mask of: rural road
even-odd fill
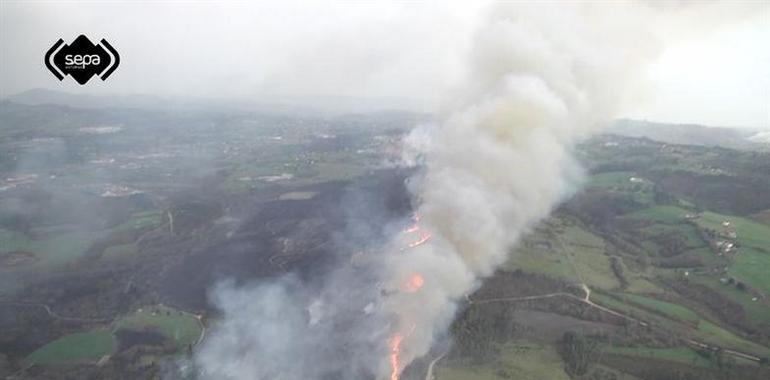
[[[570,293],[557,292],[541,295],[517,297],[508,297],[485,299],[475,300],[468,298],[468,301],[473,304],[479,304],[495,302],[512,302],[541,299],[557,297],[564,297],[574,299],[580,302],[585,303],[592,307],[613,315],[633,321],[643,326],[647,326],[647,323],[597,304],[590,300],[590,289],[585,284],[581,284],[581,288],[585,291],[585,296],[582,298]]]
[[[200,336],[194,345],[196,347],[197,347],[202,343],[205,338],[206,334],[206,327],[202,320],[202,316],[193,314],[190,314],[195,317],[198,323],[201,330]]]
[[[435,358],[430,362],[426,373],[425,380],[435,380],[434,369],[435,365],[446,355],[446,352]]]
[[[594,303],[590,298],[591,290],[586,284],[579,284],[585,293],[583,298],[577,296],[569,293],[558,292],[541,295],[518,297],[508,297],[487,299],[475,300],[468,298],[468,301],[473,304],[479,304],[495,302],[512,302],[541,299],[556,297],[565,297],[574,299],[584,303],[601,311],[633,321],[643,326],[648,326],[648,323]],[[711,349],[709,350],[721,349],[725,353],[755,362],[760,362],[762,358],[750,354],[704,343],[691,339],[684,341],[689,345],[704,349]]]
[[[111,323],[114,319],[103,318],[101,319],[87,318],[71,317],[63,316],[53,311],[49,305],[41,303],[9,302],[0,302],[0,306],[23,307],[38,307],[44,309],[48,315],[52,318],[65,321],[88,323]],[[202,320],[202,318],[196,314],[190,313],[181,309],[180,311],[195,318],[201,330],[200,336],[195,343],[194,346],[200,345],[203,341],[206,335],[206,327]]]

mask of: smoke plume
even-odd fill
[[[213,292],[216,305],[223,311],[224,320],[195,357],[205,379],[397,379],[407,364],[429,352],[433,342],[445,333],[459,301],[504,262],[518,239],[574,189],[581,173],[570,153],[572,145],[603,125],[626,100],[640,68],[654,52],[639,13],[645,9],[629,5],[602,7],[582,4],[532,7],[507,4],[492,7],[473,37],[465,82],[450,95],[440,123],[420,126],[405,138],[406,162],[418,163],[419,171],[408,183],[415,209],[414,221],[394,221],[380,230],[390,236],[386,243],[355,265],[340,265],[318,290],[310,290],[292,277],[275,283],[242,288],[223,286]]]

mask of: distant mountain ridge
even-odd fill
[[[361,98],[342,96],[268,96],[240,99],[216,99],[165,97],[141,94],[129,95],[97,95],[79,94],[43,89],[34,89],[8,96],[4,100],[26,105],[41,105],[50,104],[67,106],[77,108],[131,108],[172,110],[205,109],[244,111],[253,111],[315,115],[324,114],[369,113],[394,111],[412,113],[424,113],[413,106],[405,99],[383,97]]]
[[[766,132],[754,130],[705,126],[694,124],[673,124],[625,119],[619,119],[603,132],[607,133],[639,138],[647,138],[657,141],[671,144],[713,146],[736,149],[765,150],[770,149],[770,132]]]
[[[35,89],[8,96],[4,100],[25,105],[56,105],[89,109],[116,108],[134,108],[158,110],[187,111],[191,110],[248,111],[313,115],[324,114],[371,113],[401,110],[407,113],[413,113],[402,103],[393,99],[336,97],[332,96],[278,97],[236,101],[218,100],[169,98],[151,95],[95,95],[79,94],[43,89]],[[641,120],[619,119],[603,132],[629,137],[644,138],[671,144],[714,146],[746,150],[770,150],[770,131],[764,131],[706,126],[694,124],[673,124]]]
[[[37,105],[50,104],[61,105],[78,108],[155,108],[171,106],[171,101],[160,97],[148,95],[98,95],[74,94],[61,91],[48,90],[44,89],[33,89],[16,94],[8,96],[6,100],[21,104],[30,105]]]

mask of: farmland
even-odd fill
[[[610,372],[617,378],[645,377],[644,370],[612,366],[627,362],[625,358],[653,363],[659,376],[666,371],[688,371],[717,379],[728,376],[725,371],[752,377],[758,362],[770,359],[770,306],[767,271],[770,265],[770,225],[735,213],[745,205],[725,206],[733,202],[728,198],[716,206],[703,200],[715,198],[713,194],[692,197],[680,192],[672,177],[731,175],[737,185],[743,177],[752,182],[754,178],[741,169],[742,156],[733,154],[729,160],[699,147],[663,146],[651,141],[626,140],[614,137],[603,137],[594,145],[587,145],[583,157],[597,170],[589,175],[583,189],[547,220],[535,228],[512,253],[505,270],[529,276],[547,276],[573,289],[583,283],[593,290],[590,297],[595,304],[625,317],[623,331],[614,333],[583,331],[585,342],[592,342],[596,363],[580,375],[598,379]],[[507,378],[506,349],[492,349],[485,364],[460,366],[467,358],[451,355],[444,360],[437,379]],[[608,311],[596,311],[603,316],[559,304],[555,299],[570,300],[564,297],[533,297],[530,301],[501,304],[501,308],[533,308],[595,320],[606,321]],[[562,353],[566,342],[538,340],[538,344],[553,347],[564,368],[570,368],[570,356]],[[528,367],[553,367],[552,358],[529,356]],[[733,172],[718,171],[691,160],[686,151],[693,151],[693,160],[705,156],[712,167],[733,167]],[[632,145],[619,160],[609,153],[616,147],[615,142]],[[646,157],[630,155],[629,151],[654,151],[659,157],[652,163]],[[513,331],[525,331],[539,322],[525,320]],[[511,343],[533,338],[528,333],[514,333]],[[666,158],[675,154],[678,162],[672,165]],[[573,290],[579,299],[584,292]],[[494,290],[481,288],[480,292],[488,293]],[[718,351],[703,350],[707,346]],[[527,293],[516,296],[526,299]],[[747,360],[744,353],[756,360]]]
[[[375,249],[377,233],[412,215],[417,199],[410,198],[408,178],[422,168],[400,168],[401,142],[409,128],[427,119],[422,115],[395,113],[338,116],[287,116],[248,111],[89,110],[49,105],[31,106],[0,102],[0,133],[0,205],[0,372],[34,378],[156,378],[170,364],[195,356],[207,329],[216,329],[223,315],[211,299],[211,288],[225,280],[245,287],[288,274],[316,284],[323,269],[336,264],[341,243],[355,253]],[[614,135],[600,135],[575,148],[587,175],[552,213],[510,248],[507,261],[472,293],[456,297],[458,311],[450,327],[451,349],[429,353],[422,361],[435,360],[435,379],[677,379],[768,378],[765,364],[770,356],[770,276],[770,226],[767,222],[770,157],[766,152],[671,144]],[[343,260],[346,270],[357,271],[356,259]],[[425,378],[417,367],[402,379]],[[351,219],[350,210],[360,208],[367,217]]]

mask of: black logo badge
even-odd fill
[[[114,71],[118,67],[120,60],[118,52],[103,38],[98,45],[94,45],[85,35],[80,35],[68,46],[61,38],[48,50],[45,56],[45,66],[61,81],[67,75],[71,75],[79,84],[83,85],[88,82],[93,75],[98,75],[105,81]]]

